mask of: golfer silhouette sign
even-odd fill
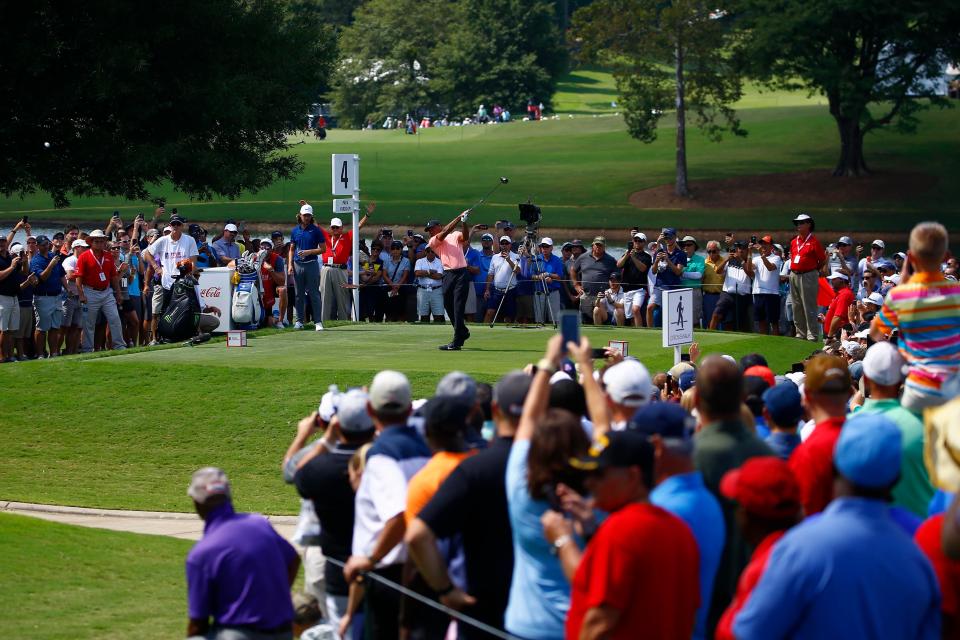
[[[693,332],[694,328],[691,316],[691,312],[693,308],[693,289],[664,290],[663,294],[662,347],[671,347],[693,342]]]

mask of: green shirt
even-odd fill
[[[930,481],[923,457],[924,437],[923,423],[916,415],[901,406],[898,399],[867,399],[862,408],[857,413],[871,413],[882,414],[891,419],[901,431],[902,443],[901,476],[893,491],[893,504],[905,508],[921,518],[927,518],[929,504],[934,494],[935,490]]]
[[[688,257],[688,260],[684,270],[684,274],[691,272],[703,274],[705,270],[705,258],[695,253],[692,257]],[[682,285],[686,287],[700,287],[702,283],[702,274],[700,279],[682,278]]]

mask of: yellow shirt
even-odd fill
[[[716,267],[722,260],[719,256],[712,260],[709,255],[705,260],[705,268],[702,280],[702,291],[706,294],[718,294],[722,292],[722,287],[724,280],[724,276],[717,273]]]

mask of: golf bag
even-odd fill
[[[168,341],[176,341],[188,339],[196,335],[198,329],[201,310],[201,306],[195,288],[197,282],[191,275],[177,277],[172,286],[170,300],[159,320],[157,327],[158,338]]]
[[[233,322],[239,328],[252,330],[258,328],[263,319],[263,310],[261,300],[260,266],[262,262],[262,256],[248,252],[236,261],[236,272],[239,277],[239,282],[234,290],[231,314]]]

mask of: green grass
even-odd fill
[[[293,148],[308,168],[296,181],[285,181],[235,200],[197,203],[161,187],[158,191],[191,220],[222,220],[226,218],[271,222],[280,227],[293,226],[298,198],[312,200],[322,220],[330,200],[330,153],[358,153],[361,157],[362,196],[380,204],[372,223],[416,227],[432,216],[446,219],[477,200],[503,174],[511,179],[476,216],[485,220],[508,216],[516,220],[516,204],[530,197],[544,206],[545,226],[615,230],[638,224],[647,230],[669,223],[687,228],[718,229],[789,230],[790,212],[804,206],[817,216],[820,230],[906,231],[919,219],[936,218],[949,225],[960,221],[960,153],[960,109],[923,113],[917,135],[907,137],[886,131],[867,137],[866,161],[877,171],[920,171],[936,175],[940,182],[923,197],[902,197],[883,202],[810,207],[799,198],[788,206],[731,211],[689,210],[638,210],[627,202],[632,191],[673,182],[674,149],[672,117],[665,117],[657,141],[648,146],[630,138],[610,102],[615,92],[609,74],[588,69],[571,73],[561,82],[556,103],[565,112],[558,120],[480,127],[429,129],[413,137],[398,131],[332,131],[324,143],[308,139]],[[749,86],[738,111],[750,135],[713,144],[693,129],[688,135],[689,171],[692,180],[823,168],[825,182],[838,154],[837,130],[824,105],[802,93],[766,92]],[[48,196],[37,194],[23,199],[0,199],[0,227],[28,212],[34,221],[74,219],[104,223],[119,202],[109,197],[76,198],[70,210],[54,211]],[[123,203],[124,218],[153,208],[146,203]]]
[[[2,428],[4,454],[0,459],[0,499],[111,508],[183,511],[191,507],[185,491],[192,470],[205,465],[221,465],[233,479],[238,509],[268,513],[296,513],[295,493],[280,479],[279,461],[295,432],[296,421],[313,410],[331,382],[343,388],[368,384],[377,370],[394,367],[410,376],[416,397],[428,396],[441,376],[452,369],[462,369],[490,383],[507,371],[537,361],[552,330],[473,327],[468,351],[441,354],[435,347],[449,339],[449,327],[396,325],[380,326],[341,325],[318,335],[311,331],[261,334],[245,349],[227,349],[222,343],[97,357],[73,357],[3,366],[0,403],[13,409],[5,415]],[[738,357],[749,352],[763,352],[778,372],[809,354],[810,346],[795,340],[706,331],[697,335],[705,353],[728,353]],[[664,370],[672,364],[672,351],[661,348],[659,330],[586,329],[595,345],[614,339],[629,340],[631,353],[641,358],[651,370]]]
[[[183,564],[192,542],[171,538],[115,532],[63,525],[11,514],[0,514],[0,554],[3,558],[4,577],[0,582],[0,598],[5,613],[0,617],[0,637],[42,639],[69,638],[123,639],[130,638],[182,638],[186,625],[186,593]]]

